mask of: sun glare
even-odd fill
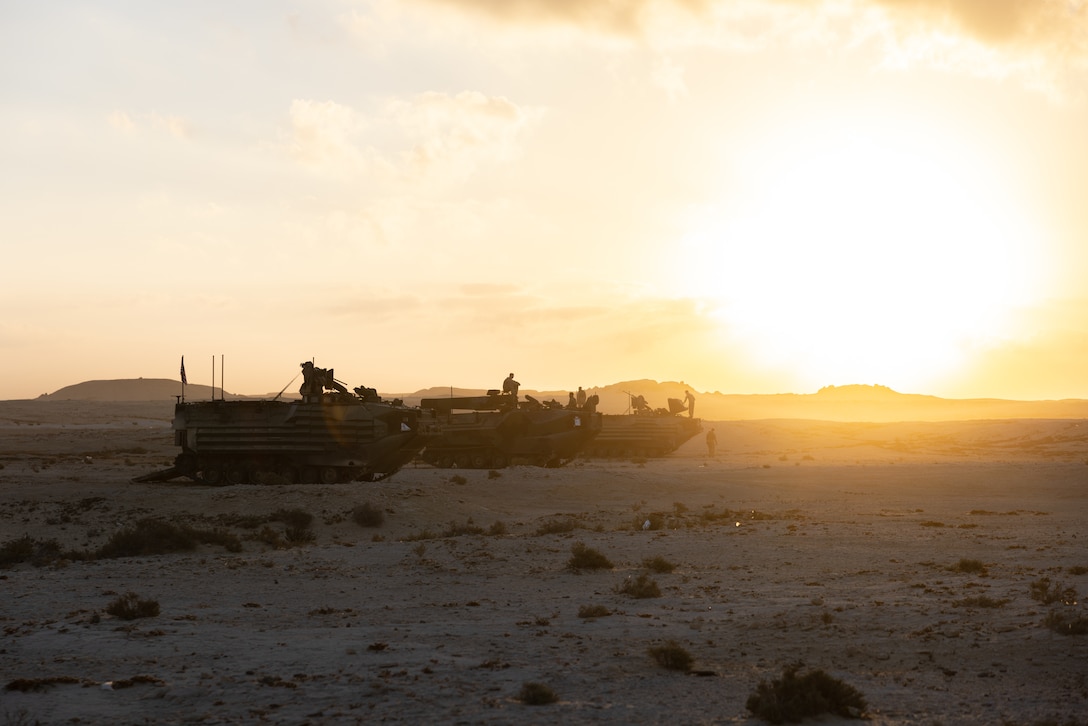
[[[1038,295],[1038,278],[1029,229],[999,184],[958,150],[855,132],[834,135],[754,160],[746,177],[752,186],[719,208],[701,210],[684,245],[700,262],[692,280],[698,294],[716,301],[724,330],[765,366],[795,371],[795,380],[819,386],[830,383],[879,383],[917,389],[955,371],[969,345],[1009,334],[1011,312]]]

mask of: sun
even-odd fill
[[[687,278],[697,295],[713,300],[723,329],[762,366],[795,371],[794,380],[819,386],[829,383],[882,383],[916,391],[956,369],[974,343],[1008,334],[1013,311],[1039,295],[1040,278],[1030,225],[988,167],[951,142],[851,127],[779,145],[749,160],[745,189],[721,204],[699,210],[683,243],[687,258],[702,260]]]

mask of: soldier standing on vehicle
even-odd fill
[[[685,391],[685,396],[684,400],[689,414],[689,418],[693,417],[695,406],[695,398],[693,394],[689,390]]]
[[[586,401],[586,393],[580,385],[576,394],[576,400],[578,408],[584,408]]]

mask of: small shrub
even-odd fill
[[[0,546],[0,569],[8,568],[21,563],[30,563],[35,566],[42,566],[63,559],[84,559],[84,554],[76,552],[63,552],[57,540],[37,540],[25,535],[22,537],[10,540]]]
[[[659,574],[667,574],[673,572],[677,566],[659,555],[652,558],[645,558],[642,563],[645,568]]]
[[[1056,633],[1064,635],[1083,635],[1088,634],[1088,618],[1075,616],[1059,611],[1051,611],[1047,616],[1044,622],[1047,628]]]
[[[961,558],[957,563],[949,568],[952,571],[970,574],[987,575],[987,570],[984,564],[980,560]]]
[[[546,685],[540,683],[530,682],[525,682],[518,695],[518,700],[527,705],[545,705],[557,702],[559,698],[552,689]]]
[[[493,536],[505,536],[508,532],[507,527],[503,521],[495,521],[488,530],[488,535]]]
[[[968,597],[952,602],[953,607],[986,608],[997,608],[1002,607],[1008,603],[1009,599],[993,599],[987,596],[980,596],[976,597]]]
[[[459,474],[456,474],[451,476],[449,480],[451,484],[460,485],[465,485],[467,482],[467,478]]]
[[[369,502],[353,507],[351,515],[353,520],[360,526],[374,528],[382,526],[384,522],[384,513],[381,509],[373,506]]]
[[[502,474],[498,471],[493,469],[488,471],[488,479],[491,480],[501,478]]]
[[[550,520],[540,525],[536,531],[536,536],[542,536],[552,534],[568,533],[574,531],[579,525],[572,517],[565,520]]]
[[[1088,574],[1088,567],[1082,566],[1073,566],[1068,568],[1068,572],[1072,575],[1077,576],[1081,575]]]
[[[1077,593],[1074,587],[1067,587],[1061,583],[1051,583],[1050,578],[1044,577],[1030,584],[1031,598],[1045,605],[1049,605],[1059,602],[1066,605],[1074,605],[1077,601]]]
[[[687,672],[691,670],[693,659],[687,650],[674,641],[670,640],[664,645],[650,648],[648,652],[658,665],[668,670]]]
[[[314,517],[309,513],[303,510],[297,509],[281,509],[274,512],[269,516],[269,520],[281,522],[289,529],[305,530],[311,526]]]
[[[572,555],[568,561],[568,568],[573,570],[590,569],[588,570],[605,569],[611,569],[615,566],[608,558],[599,551],[593,548],[589,547],[583,542],[577,542],[571,547]]]
[[[116,532],[98,551],[98,558],[118,558],[164,554],[194,550],[198,543],[196,532],[188,527],[176,525],[165,520],[151,519],[143,519],[131,527]]]
[[[660,597],[661,594],[660,589],[656,582],[645,574],[641,574],[635,579],[627,578],[625,581],[616,587],[616,592],[620,594],[624,594],[637,599],[644,599]]]
[[[307,527],[302,527],[295,525],[290,525],[285,528],[284,538],[287,544],[291,546],[297,546],[313,542],[316,538],[314,533]]]
[[[475,525],[471,517],[463,524],[458,524],[454,522],[450,523],[442,535],[442,537],[452,537],[466,535],[482,535],[485,531],[482,527]]]
[[[132,591],[113,600],[106,608],[107,613],[124,620],[132,620],[157,616],[160,612],[160,607],[158,601],[142,599]]]
[[[770,683],[761,682],[746,701],[746,707],[754,716],[774,724],[788,722],[799,722],[804,719],[830,713],[847,718],[860,718],[867,705],[862,694],[851,686],[830,676],[822,670],[811,671],[803,675],[797,675],[802,665],[798,663],[785,668],[781,679],[777,679]]]
[[[611,616],[612,613],[606,606],[597,604],[595,605],[586,605],[580,606],[577,617],[585,619]]]

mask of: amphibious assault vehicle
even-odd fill
[[[421,411],[381,399],[374,389],[359,387],[352,393],[332,377],[332,371],[303,365],[302,400],[220,400],[176,403],[173,425],[176,445],[182,448],[171,468],[136,478],[135,482],[167,481],[181,476],[211,485],[268,483],[371,481],[389,476],[417,455],[426,443],[429,417]]]
[[[671,453],[702,430],[701,420],[680,415],[687,410],[681,400],[673,398],[668,399],[669,408],[650,409],[641,395],[631,395],[631,414],[603,414],[600,432],[585,449],[584,455],[591,457],[659,457]]]
[[[541,466],[559,466],[573,458],[601,429],[601,415],[592,410],[565,408],[554,402],[542,403],[530,396],[523,402],[519,402],[516,396],[492,390],[483,396],[474,396],[422,399],[420,408],[434,415],[438,435],[429,439],[421,455],[424,462],[442,468],[497,469],[520,463]]]

